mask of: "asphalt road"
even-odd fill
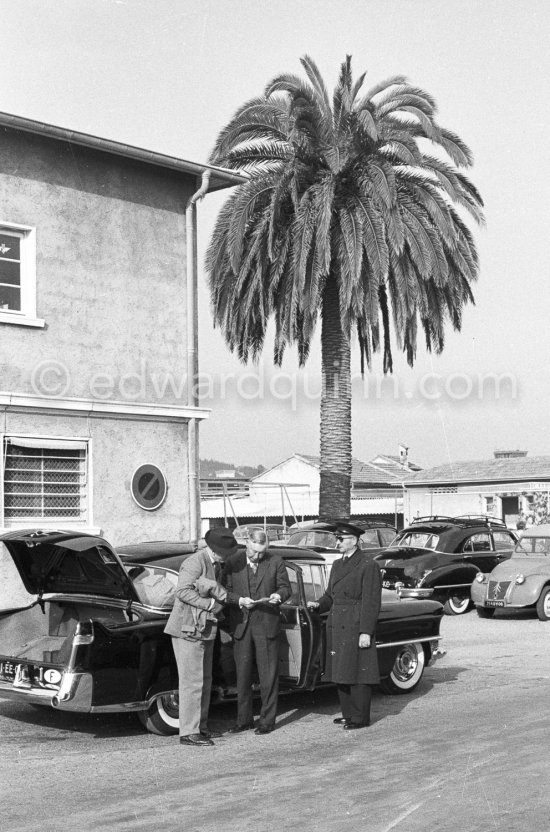
[[[221,738],[212,749],[180,747],[177,738],[146,735],[133,715],[75,716],[0,700],[0,832],[56,832],[66,829],[82,832],[149,832],[264,832],[281,829],[332,832],[462,832],[496,830],[531,832],[547,830],[550,814],[549,763],[550,709],[550,623],[540,623],[532,613],[503,614],[492,620],[479,620],[473,611],[462,617],[444,617],[442,631],[447,654],[426,671],[422,683],[412,696],[375,695],[371,728],[349,733],[331,723],[338,710],[336,693],[332,690],[281,697],[277,731],[262,738],[250,732]],[[213,708],[211,727],[224,728],[234,721],[234,706]]]

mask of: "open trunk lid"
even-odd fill
[[[109,599],[125,600],[129,602],[139,600],[132,582],[118,557],[106,541],[99,537],[75,533],[30,531],[10,532],[0,536],[0,575],[9,577],[8,585],[0,588],[0,610],[19,608],[30,605],[46,595],[91,595]],[[26,591],[14,585],[13,565],[14,565]],[[23,598],[26,594],[26,603],[14,603],[14,596]]]

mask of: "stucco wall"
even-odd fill
[[[187,475],[187,425],[174,422],[142,421],[131,419],[92,418],[35,413],[1,413],[3,433],[60,437],[77,437],[91,440],[91,455],[92,515],[88,525],[100,528],[101,534],[114,544],[132,543],[147,540],[187,540],[189,536],[189,503]],[[138,466],[148,463],[156,464],[165,475],[168,487],[166,500],[157,511],[145,511],[134,502],[130,490],[131,477]],[[50,526],[67,528],[82,528],[78,523],[52,521]],[[45,527],[45,521],[34,521],[18,525]]]
[[[31,382],[32,369],[48,358],[62,361],[68,370],[65,396],[89,398],[98,392],[103,399],[185,404],[186,283],[184,206],[197,185],[194,178],[104,153],[23,132],[0,128],[0,221],[37,227],[37,316],[46,320],[45,330],[1,324],[3,349],[0,357],[1,389],[24,393],[40,393]],[[108,376],[92,391],[90,382],[97,373]],[[156,391],[152,375],[158,380]]]

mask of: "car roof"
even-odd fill
[[[155,546],[151,548],[151,544],[139,544],[118,547],[116,551],[120,558],[126,566],[133,563],[140,564],[148,564],[178,571],[183,560],[197,550],[188,544],[155,542]],[[297,562],[308,561],[324,563],[326,558],[319,552],[311,548],[288,546],[281,545],[269,550],[283,559]],[[244,545],[239,544],[239,552],[244,551]],[[179,547],[180,552],[173,551]]]
[[[494,528],[498,530],[507,529],[506,524],[499,518],[483,515],[467,515],[454,517],[439,515],[431,515],[413,519],[410,524],[403,529],[402,532],[421,531],[431,532],[438,531],[440,532],[452,529],[458,529],[469,530],[477,528],[482,529],[490,529]]]

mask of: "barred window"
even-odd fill
[[[85,520],[87,503],[87,443],[82,441],[51,440],[26,437],[7,437],[4,441],[4,520],[33,519],[52,519],[69,518]]]

